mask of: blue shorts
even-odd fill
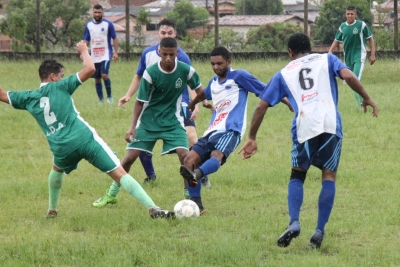
[[[188,106],[181,106],[182,113],[184,120],[184,124],[185,128],[187,126],[191,126],[196,127],[195,122],[194,120],[190,120],[191,115],[192,117],[192,113],[189,109]]]
[[[325,168],[335,172],[337,171],[340,159],[341,150],[342,144],[342,139],[333,134],[323,133],[301,144],[296,141],[293,144],[291,154],[293,167],[299,167],[306,170],[312,165],[320,169]]]
[[[74,170],[78,168],[78,163],[83,159],[85,159],[92,165],[103,172],[107,173],[114,170],[120,165],[120,161],[113,150],[98,136],[94,138],[77,149],[65,157],[60,157],[54,156],[53,161],[54,165],[68,174]]]
[[[95,68],[96,70],[92,77],[93,78],[97,79],[101,78],[101,75],[104,74],[109,74],[110,67],[111,61],[107,60],[108,61],[97,62],[99,63],[93,63],[95,64]]]
[[[191,150],[195,151],[200,157],[203,163],[211,157],[211,153],[213,150],[217,150],[221,151],[224,155],[221,165],[223,165],[228,157],[237,147],[241,140],[241,136],[239,132],[233,131],[226,131],[220,132],[216,131],[210,133],[206,136],[200,138],[197,143],[192,146]]]

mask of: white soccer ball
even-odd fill
[[[196,218],[200,216],[200,211],[198,205],[193,201],[188,199],[184,199],[184,200],[179,201],[174,207],[175,216],[180,219],[189,218]]]

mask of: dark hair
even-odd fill
[[[356,7],[354,6],[348,6],[346,10],[355,11],[356,13]]]
[[[174,21],[173,21],[169,19],[162,19],[158,24],[159,28],[163,27],[161,26],[165,26],[172,27],[174,29],[175,29],[175,25]]]
[[[177,48],[177,42],[174,38],[168,37],[162,39],[159,46],[161,47],[159,48],[164,48],[162,47],[169,48]]]
[[[63,65],[55,60],[49,59],[45,60],[44,60],[39,67],[39,76],[41,80],[47,79],[50,75],[52,73],[57,74],[61,72],[61,71],[64,67]]]
[[[311,53],[311,46],[309,37],[306,34],[302,33],[294,33],[289,39],[287,45],[293,52],[297,54],[302,53]]]
[[[228,49],[222,46],[217,46],[211,51],[209,56],[221,56],[226,60],[232,59],[231,58],[231,54]]]
[[[99,4],[97,4],[93,6],[93,9],[99,9],[103,10],[103,7]]]

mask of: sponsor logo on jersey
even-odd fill
[[[211,129],[220,123],[226,118],[229,113],[227,112],[223,113],[222,113],[218,115],[218,116],[210,126],[208,129]]]
[[[295,62],[288,64],[288,66],[286,68],[286,70],[291,70],[296,68],[300,66],[302,64],[299,62]]]
[[[219,102],[216,105],[216,112],[219,113],[223,111],[228,107],[230,106],[231,102],[230,100],[223,100]]]
[[[181,79],[179,77],[177,81],[176,79],[175,88],[177,89],[181,88],[183,83]]]
[[[301,98],[302,99],[302,103],[303,102],[309,101],[315,98],[318,94],[318,92],[316,91],[312,92],[310,92],[303,94]]]

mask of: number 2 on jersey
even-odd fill
[[[50,101],[48,97],[42,97],[40,100],[40,108],[44,108],[44,118],[47,125],[50,125],[57,121],[57,119],[54,113],[55,112],[50,112]]]

